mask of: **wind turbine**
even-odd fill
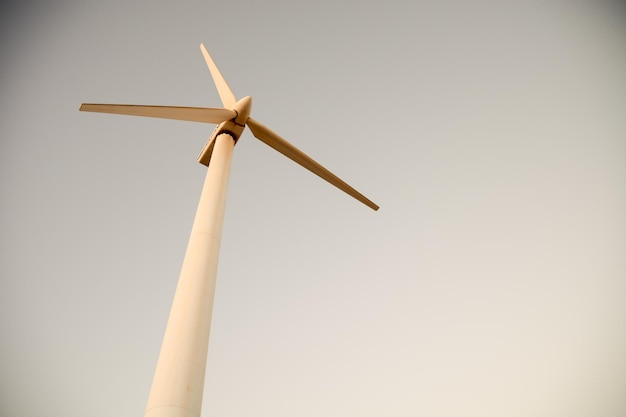
[[[202,43],[200,48],[216,86],[224,108],[211,108],[82,103],[80,111],[109,113],[213,123],[217,125],[197,160],[208,168],[170,313],[145,412],[145,417],[199,417],[200,415],[219,250],[232,152],[245,127],[249,127],[255,137],[302,166],[374,210],[379,210],[377,205],[270,129],[250,117],[251,97],[247,96],[237,101],[235,96]]]

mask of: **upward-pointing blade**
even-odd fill
[[[218,124],[226,120],[233,119],[237,115],[235,111],[226,109],[212,108],[164,106],[131,105],[109,104],[101,104],[83,103],[80,108],[80,111],[98,112],[107,113],[151,117],[191,121]]]
[[[232,109],[237,101],[235,96],[222,75],[203,44],[201,42],[200,48],[211,74],[219,94],[222,103],[225,108]]]
[[[267,127],[251,118],[248,118],[247,123],[254,136],[276,150],[292,160],[330,183],[374,210],[378,210],[379,206],[374,203],[308,156]]]

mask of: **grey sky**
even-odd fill
[[[0,415],[15,417],[142,416],[205,170],[194,161],[214,126],[157,119],[78,113],[81,102],[219,106],[219,99],[197,46],[204,42],[237,96],[253,96],[252,114],[382,206],[376,214],[245,133],[234,151],[209,353],[203,415],[230,417],[464,416],[620,416],[626,414],[626,256],[626,61],[624,13],[604,2],[518,2],[514,4],[411,2],[153,2],[51,1],[2,7],[0,35]]]

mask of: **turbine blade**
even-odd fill
[[[374,203],[308,156],[267,127],[251,118],[248,118],[247,124],[250,128],[255,137],[310,171],[338,188],[374,210],[378,210],[379,206]]]
[[[203,44],[201,42],[200,48],[208,67],[219,94],[222,103],[225,108],[232,109],[237,101],[235,96],[222,75],[218,68],[214,62]]]
[[[232,119],[236,117],[236,112],[232,110],[215,108],[186,107],[170,106],[123,105],[117,104],[103,104],[83,103],[80,108],[80,111],[96,112],[117,114],[152,117],[218,124],[226,120]]]

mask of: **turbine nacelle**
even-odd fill
[[[216,138],[221,134],[228,134],[237,142],[243,132],[251,110],[251,96],[246,96],[235,103],[235,104],[232,110],[237,114],[233,119],[225,121],[216,126],[209,139],[200,153],[197,158],[198,162],[206,166],[209,166]]]

